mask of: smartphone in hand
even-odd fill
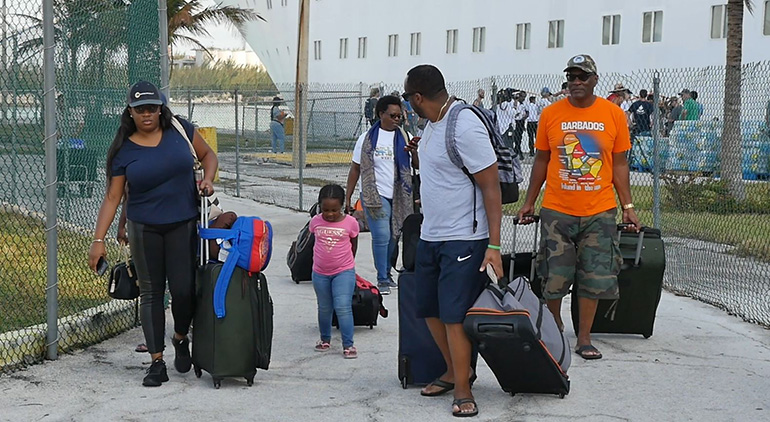
[[[109,268],[109,265],[106,259],[102,256],[99,260],[97,264],[97,274],[100,276],[104,275]]]

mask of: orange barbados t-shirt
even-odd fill
[[[574,107],[566,98],[554,103],[543,110],[539,123],[536,141],[536,149],[550,151],[551,155],[548,167],[545,191],[542,206],[566,214],[580,217],[593,215],[615,208],[616,204],[613,186],[613,154],[628,150],[631,146],[626,117],[621,108],[605,99],[598,97],[592,106],[585,108]]]

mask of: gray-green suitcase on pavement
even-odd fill
[[[252,386],[258,368],[267,370],[270,362],[273,328],[273,303],[269,293],[267,280],[263,273],[251,273],[239,267],[235,267],[226,295],[225,304],[227,311],[225,318],[217,318],[213,305],[214,289],[223,264],[219,262],[208,262],[208,241],[203,241],[201,248],[202,264],[196,274],[196,309],[193,322],[192,351],[194,370],[197,377],[202,377],[202,371],[208,372],[212,377],[215,388],[219,388],[224,377],[242,377],[246,379],[247,385]]]

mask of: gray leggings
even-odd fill
[[[167,279],[172,299],[172,313],[174,320],[174,332],[187,335],[192,321],[195,305],[195,256],[197,244],[196,219],[176,223],[157,225],[142,224],[129,220],[127,225],[132,258],[136,268],[140,290],[140,317],[147,347],[149,353],[161,353],[164,349],[165,321],[164,298]]]

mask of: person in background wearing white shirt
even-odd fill
[[[524,157],[521,147],[521,143],[523,136],[527,115],[527,107],[525,103],[526,96],[526,92],[522,91],[515,96],[515,115],[514,113],[515,126],[513,143],[514,153],[520,157],[523,161]]]
[[[515,105],[513,101],[508,99],[502,95],[498,95],[498,100],[499,102],[495,107],[494,111],[497,118],[498,130],[502,137],[504,142],[509,148],[513,148],[513,136],[514,132],[513,123]]]
[[[526,125],[528,140],[529,156],[534,158],[535,152],[534,144],[537,132],[539,117],[542,110],[541,105],[536,102],[536,96],[529,96],[529,102],[525,104],[527,114],[526,121]]]

